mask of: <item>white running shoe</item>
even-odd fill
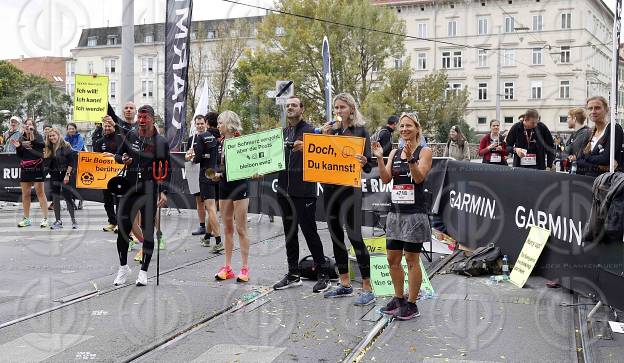
[[[140,270],[136,282],[136,286],[146,286],[147,284],[147,272],[142,270]]]
[[[120,266],[118,271],[117,276],[114,281],[114,285],[117,286],[125,284],[128,276],[131,272],[131,270],[128,265],[123,265],[125,266]]]

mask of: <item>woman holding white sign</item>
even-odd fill
[[[333,298],[353,296],[353,288],[350,283],[348,255],[343,228],[343,224],[347,224],[347,235],[354,249],[361,275],[363,291],[356,298],[354,304],[358,306],[364,306],[374,303],[375,299],[370,280],[370,257],[361,233],[361,215],[362,193],[361,188],[324,184],[324,203],[328,227],[332,241],[335,260],[339,273],[340,283],[338,287],[325,293],[324,298]],[[323,134],[339,135],[361,137],[365,139],[364,155],[353,155],[361,164],[363,172],[368,172],[372,169],[371,160],[371,147],[370,138],[365,126],[366,122],[357,108],[355,100],[350,94],[340,93],[334,99],[334,112],[339,120],[335,122],[325,124],[322,129]]]
[[[425,203],[424,182],[432,166],[432,154],[430,148],[420,146],[422,135],[422,129],[415,114],[402,114],[399,120],[399,135],[406,142],[402,148],[391,151],[388,157],[388,166],[383,159],[383,149],[379,143],[373,144],[373,152],[377,159],[380,177],[385,184],[393,182],[391,211],[388,213],[386,227],[386,239],[387,256],[391,277],[395,292],[395,296],[381,311],[386,314],[392,315],[401,320],[408,320],[420,315],[416,303],[422,279],[419,257],[423,242],[431,241],[431,231]],[[407,302],[404,296],[404,270],[402,264],[403,254],[408,267],[408,293]]]
[[[237,282],[248,282],[249,267],[248,263],[249,251],[249,242],[247,230],[247,214],[249,201],[248,196],[248,180],[228,181],[225,165],[225,151],[223,146],[227,139],[240,136],[242,131],[242,124],[238,115],[231,111],[225,111],[218,116],[218,130],[225,139],[220,148],[219,155],[220,164],[215,165],[219,168],[213,172],[212,181],[219,181],[219,205],[224,227],[225,264],[215,275],[216,280],[225,280],[237,277]],[[239,237],[242,265],[240,272],[236,277],[231,267],[231,263],[233,248],[233,236],[235,227]]]

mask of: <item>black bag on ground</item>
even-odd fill
[[[307,279],[312,280],[317,280],[317,273],[315,269],[314,261],[312,255],[309,255],[302,258],[299,262],[299,266],[300,276]],[[337,279],[338,275],[336,269],[335,263],[333,259],[325,256],[326,264],[328,267],[328,274],[330,279]]]
[[[453,262],[450,267],[450,272],[468,276],[477,276],[484,275],[499,274],[502,272],[501,265],[498,261],[502,258],[500,248],[490,244],[490,245],[478,248],[471,253],[463,252],[463,255],[460,255],[459,259]]]

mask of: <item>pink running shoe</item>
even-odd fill
[[[246,267],[242,267],[239,274],[237,277],[237,282],[248,282],[249,280],[249,269]]]
[[[217,280],[224,280],[231,279],[235,277],[235,275],[230,266],[223,266],[218,272],[215,276],[216,281]]]

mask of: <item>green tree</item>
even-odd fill
[[[71,111],[72,101],[70,97],[53,86],[51,82],[44,78],[34,75],[27,75],[8,62],[0,61],[0,109],[6,109],[19,116],[32,118],[36,120],[45,120],[49,123],[64,125]]]
[[[469,94],[468,89],[448,91],[447,75],[443,70],[429,74],[416,82],[416,100],[415,109],[418,114],[420,122],[426,134],[434,137],[436,142],[445,142],[448,137],[448,131],[452,125],[459,124],[467,137],[471,137],[470,142],[474,136],[474,131],[470,129],[464,121],[464,117],[469,100]]]
[[[391,57],[400,57],[404,54],[403,35],[405,31],[404,23],[398,19],[395,12],[385,7],[375,6],[368,0],[278,0],[275,8],[288,13],[301,15],[309,18],[276,13],[268,15],[261,24],[258,30],[258,36],[268,51],[255,56],[277,56],[281,78],[272,78],[273,82],[278,79],[289,79],[295,82],[296,93],[304,99],[308,115],[317,120],[323,119],[324,103],[322,61],[321,52],[323,36],[328,36],[332,58],[332,84],[334,94],[341,92],[350,92],[362,106],[377,83],[383,82],[383,73],[377,73],[372,70],[384,64],[385,60]],[[310,18],[324,19],[330,22],[315,21]],[[336,25],[329,22],[344,23],[351,26]],[[366,30],[360,28],[375,29],[379,31]],[[400,34],[395,37],[392,33]]]
[[[22,89],[22,85],[24,76],[23,72],[8,62],[4,61],[0,61],[0,109],[16,112],[20,94]]]

